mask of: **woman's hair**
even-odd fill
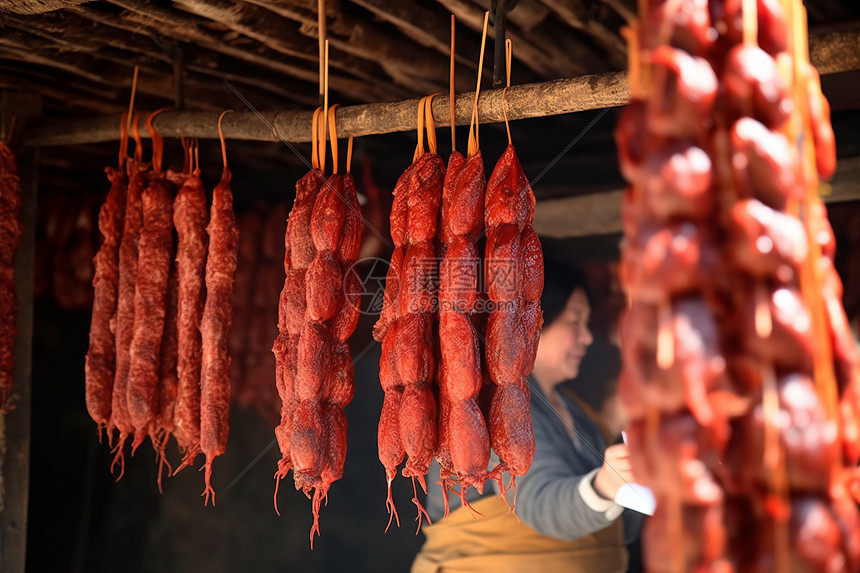
[[[562,314],[569,298],[575,290],[580,289],[584,292],[590,303],[593,297],[585,274],[578,268],[569,263],[548,259],[545,262],[544,288],[541,298],[544,326],[548,326]]]
[[[617,390],[621,366],[620,348],[610,343],[598,339],[589,347],[580,365],[578,376],[572,380],[566,381],[566,385],[596,411],[600,411],[606,399],[615,394]]]

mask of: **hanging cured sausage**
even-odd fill
[[[485,273],[488,297],[491,305],[486,328],[486,360],[488,373],[494,385],[489,416],[489,429],[492,448],[499,455],[500,463],[493,471],[502,487],[501,472],[510,472],[515,488],[515,476],[525,474],[531,464],[535,447],[529,407],[530,393],[527,379],[533,368],[540,331],[543,321],[540,300],[543,289],[543,256],[540,242],[533,227],[535,198],[512,143],[508,126],[508,146],[498,161],[487,183],[484,212],[487,235],[485,254]]]
[[[348,341],[359,319],[361,284],[353,268],[360,249],[364,223],[353,178],[349,171],[351,156],[351,140],[346,174],[339,174],[335,110],[334,105],[327,114],[332,143],[333,174],[323,182],[323,164],[315,162],[315,168],[297,184],[297,198],[287,226],[287,257],[284,262],[287,274],[279,312],[280,334],[273,347],[277,361],[277,375],[282,401],[282,422],[277,431],[282,454],[276,479],[282,479],[291,466],[296,487],[312,498],[313,524],[310,534],[312,547],[315,534],[319,533],[319,511],[332,483],[342,477],[347,445],[347,422],[343,409],[352,399],[354,392],[353,364]]]
[[[127,138],[127,114],[123,114],[121,121],[121,139],[118,168],[108,167],[106,171],[111,187],[99,214],[99,227],[102,237],[102,243],[94,260],[95,274],[93,280],[94,293],[89,347],[85,363],[86,400],[88,412],[98,426],[99,435],[107,426],[111,413],[111,398],[116,366],[116,345],[110,322],[116,320],[119,273],[119,248],[124,217],[128,180],[126,172]]]
[[[114,464],[120,463],[120,478],[124,471],[124,443],[134,433],[134,427],[129,414],[127,402],[130,365],[131,361],[130,352],[134,330],[135,310],[135,288],[138,271],[138,246],[142,224],[141,203],[141,196],[148,183],[148,165],[142,161],[142,147],[138,131],[138,113],[132,122],[136,145],[134,157],[127,162],[129,180],[125,204],[125,214],[119,251],[119,274],[116,319],[116,372],[112,391],[111,416],[108,425],[109,441],[113,443],[112,430],[116,429],[119,433],[115,448]]]
[[[291,448],[295,408],[295,389],[299,339],[301,335],[306,307],[306,276],[308,268],[316,256],[316,249],[311,238],[310,222],[315,200],[326,177],[321,167],[317,142],[318,126],[321,110],[317,109],[314,114],[313,127],[313,168],[296,183],[296,196],[288,219],[286,232],[284,265],[286,276],[278,307],[278,326],[279,332],[272,349],[276,362],[276,383],[281,401],[281,422],[275,431],[281,455],[276,475],[275,506],[277,512],[277,486],[293,467]]]
[[[233,197],[230,185],[232,175],[227,163],[226,150],[221,124],[225,112],[219,117],[219,134],[221,138],[223,169],[221,180],[213,191],[213,198],[207,230],[209,241],[205,272],[206,300],[200,324],[202,340],[202,356],[200,374],[200,449],[206,457],[204,498],[207,503],[210,497],[214,506],[214,491],[211,485],[212,464],[215,457],[224,453],[229,432],[230,378],[229,334],[232,321],[231,299],[238,254],[238,230],[233,209]]]
[[[439,328],[440,358],[438,375],[440,408],[437,456],[442,472],[442,491],[447,509],[448,486],[452,481],[460,484],[461,502],[466,505],[465,491],[470,485],[482,492],[490,458],[490,443],[486,420],[477,400],[484,382],[481,324],[478,304],[482,297],[480,276],[482,259],[478,251],[478,241],[483,236],[485,179],[483,158],[477,142],[477,127],[471,126],[467,158],[454,149],[449,159],[444,183],[439,233],[442,255],[440,266],[439,305]],[[455,140],[453,134],[454,124],[452,111],[452,148]]]
[[[173,265],[173,242],[172,185],[161,170],[163,143],[151,124],[155,113],[147,118],[146,126],[153,140],[153,161],[148,183],[141,195],[141,228],[138,243],[138,265],[135,286],[133,334],[131,342],[127,394],[128,416],[134,428],[133,452],[149,436],[157,443],[155,423],[158,412],[159,389],[161,382],[161,354],[168,297],[168,281]]]
[[[177,354],[177,383],[176,398],[173,413],[173,431],[180,449],[185,455],[180,467],[191,464],[200,450],[200,377],[202,362],[202,340],[200,328],[205,299],[205,273],[209,239],[206,229],[208,220],[207,203],[198,165],[187,175],[174,200],[173,219],[178,238],[176,262],[177,266],[177,303],[176,332]]]
[[[387,504],[391,516],[398,519],[391,496],[391,483],[396,475],[398,465],[408,457],[402,475],[413,479],[414,501],[419,511],[419,519],[426,514],[417,497],[416,478],[426,493],[425,475],[436,450],[437,409],[434,391],[438,345],[436,336],[438,264],[436,238],[445,171],[444,161],[436,152],[436,142],[432,125],[428,128],[429,152],[424,149],[425,98],[421,100],[418,113],[418,145],[412,165],[401,175],[395,187],[390,224],[394,248],[387,277],[382,313],[374,328],[374,338],[382,343],[382,355],[380,359],[380,381],[385,394],[378,432],[380,462],[385,466],[389,490]]]
[[[654,490],[659,504],[642,537],[648,571],[857,571],[860,566],[860,517],[847,492],[856,479],[849,470],[858,463],[858,355],[841,304],[841,283],[832,265],[834,238],[817,192],[818,178],[831,176],[836,159],[827,106],[806,52],[803,6],[793,0],[727,0],[723,2],[684,0],[675,3],[650,1],[631,31],[631,103],[623,113],[616,131],[621,169],[631,185],[623,202],[622,280],[631,302],[621,326],[624,367],[620,391],[633,420],[627,436],[636,477]]]

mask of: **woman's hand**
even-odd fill
[[[621,487],[626,483],[631,483],[635,481],[629,457],[627,446],[623,444],[617,444],[608,447],[604,454],[604,463],[593,479],[593,487],[598,494],[605,498],[613,500]]]

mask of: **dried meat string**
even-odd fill
[[[115,456],[111,469],[117,464],[121,465],[118,480],[124,474],[124,444],[134,430],[128,410],[127,394],[130,363],[130,351],[134,332],[135,294],[135,287],[138,271],[138,244],[142,225],[141,202],[141,195],[148,182],[148,165],[142,162],[142,145],[138,130],[139,114],[135,113],[132,123],[132,131],[136,144],[133,159],[127,162],[129,181],[127,190],[125,214],[119,251],[119,271],[116,324],[116,373],[112,390],[111,415],[108,425],[109,440],[114,429],[118,430],[119,434],[114,450]]]
[[[321,158],[325,153],[324,147],[321,154],[318,144],[319,123],[321,119],[321,108],[315,110],[312,128],[312,169],[297,182],[295,199],[287,223],[284,265],[286,277],[279,301],[278,325],[279,333],[272,347],[276,362],[276,382],[281,401],[281,422],[275,430],[281,456],[275,476],[276,482],[274,501],[277,513],[277,493],[280,480],[286,477],[293,465],[290,445],[294,422],[296,373],[298,357],[298,346],[307,305],[305,279],[308,268],[316,256],[316,250],[310,232],[310,222],[315,200],[325,179],[321,166]]]
[[[158,111],[147,117],[146,126],[153,140],[153,155],[152,168],[147,186],[141,195],[141,218],[142,224],[138,244],[137,279],[135,285],[133,335],[131,340],[127,395],[128,412],[135,434],[132,446],[132,453],[150,435],[154,444],[158,443],[156,423],[161,375],[161,352],[168,298],[168,286],[173,260],[172,186],[161,169],[163,142],[151,123]]]
[[[119,249],[125,210],[125,198],[128,182],[125,163],[127,158],[128,124],[127,114],[123,114],[121,121],[121,135],[118,168],[108,167],[106,171],[111,187],[99,213],[99,229],[103,240],[94,260],[95,270],[93,280],[94,296],[88,350],[85,362],[85,390],[87,409],[98,428],[99,439],[109,423],[111,412],[111,399],[116,367],[116,340],[112,325],[116,320],[119,276]]]
[[[209,238],[206,229],[209,217],[205,193],[200,175],[199,165],[194,165],[174,201],[174,224],[178,236],[177,259],[178,288],[177,305],[177,371],[178,383],[174,416],[174,434],[184,457],[177,471],[193,463],[195,458],[200,452],[200,414],[202,351],[202,339],[200,327],[206,298],[205,275]]]
[[[530,467],[535,448],[529,408],[530,392],[527,379],[533,368],[543,319],[540,301],[543,288],[543,257],[541,245],[533,226],[535,198],[512,143],[508,126],[509,144],[497,163],[487,183],[484,205],[487,240],[485,250],[485,275],[488,298],[492,308],[486,324],[486,361],[488,374],[494,385],[491,395],[488,427],[491,445],[501,461],[490,473],[499,481],[500,492],[505,493],[502,472],[510,473],[515,497],[510,510],[515,511],[516,495],[516,476],[523,476]],[[511,45],[506,42],[507,77],[509,88]],[[508,108],[504,98],[507,86],[503,92],[503,109]]]
[[[390,516],[399,520],[391,496],[391,482],[396,475],[397,466],[407,457],[403,475],[412,479],[414,492],[413,503],[417,506],[419,529],[422,517],[429,517],[417,497],[416,479],[426,493],[425,475],[437,448],[437,407],[434,393],[438,347],[436,328],[438,310],[437,297],[438,258],[436,238],[445,172],[444,161],[436,152],[434,133],[429,136],[430,153],[425,152],[423,130],[425,122],[427,98],[422,98],[418,111],[418,144],[413,163],[401,176],[395,188],[391,217],[391,230],[395,248],[389,269],[382,312],[374,330],[374,337],[383,344],[380,362],[380,380],[385,394],[378,432],[380,460],[385,468],[389,491],[387,502]]]
[[[649,567],[748,570],[768,563],[777,569],[860,569],[860,517],[848,493],[857,476],[841,468],[857,463],[857,413],[858,355],[839,300],[842,285],[832,266],[833,236],[816,193],[818,176],[828,177],[836,155],[816,75],[808,73],[803,10],[798,1],[727,1],[721,14],[691,2],[666,5],[641,2],[644,22],[628,33],[641,82],[616,131],[622,170],[633,186],[624,203],[625,243],[621,276],[632,303],[621,326],[625,364],[621,390],[633,420],[628,436],[637,479],[655,489],[659,507],[643,533]],[[799,430],[806,436],[802,444],[791,437]]]
[[[209,239],[205,276],[206,300],[201,321],[202,351],[200,388],[201,394],[200,448],[206,459],[204,468],[205,474],[204,504],[211,500],[215,505],[215,494],[211,484],[212,465],[215,458],[225,451],[229,429],[230,391],[230,377],[229,335],[232,319],[231,302],[234,278],[238,255],[238,231],[233,210],[233,197],[230,185],[232,176],[227,163],[226,147],[221,125],[226,110],[219,118],[219,135],[221,140],[223,167],[222,178],[214,190],[209,222],[207,228]]]

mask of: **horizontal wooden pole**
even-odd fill
[[[629,101],[626,71],[513,86],[506,91],[508,118],[514,120],[556,115],[624,105]],[[259,112],[245,111],[226,115],[223,122],[224,137],[237,140],[307,142],[311,140],[312,111]],[[336,117],[339,137],[353,137],[415,130],[418,99],[397,102],[366,104],[340,108]],[[23,141],[26,145],[41,146],[65,145],[118,140],[120,116],[104,117],[46,121],[33,126],[24,134]],[[810,37],[810,55],[812,63],[823,73],[834,73],[860,69],[860,28]],[[217,112],[165,112],[154,119],[154,126],[165,137],[195,137],[203,139],[217,139]],[[478,107],[480,123],[495,123],[503,121],[503,90],[489,90],[481,93]],[[456,96],[456,125],[469,125],[473,104],[474,92]],[[438,127],[450,126],[448,96],[438,96],[433,100],[432,111]]]
[[[593,193],[557,199],[549,199],[537,202],[535,210],[534,227],[539,235],[559,239],[621,233],[621,204],[624,190],[612,190],[597,193]],[[860,157],[839,160],[836,172],[831,182],[823,184],[821,188],[823,201],[827,204],[860,200]]]
[[[516,86],[507,89],[508,119],[513,120],[561,114],[623,105],[629,100],[626,71]],[[312,111],[258,112],[246,111],[226,115],[222,123],[225,138],[237,140],[307,142],[311,140]],[[337,114],[338,137],[353,137],[416,130],[418,99],[396,102],[367,104],[339,108]],[[119,135],[120,116],[98,117],[45,122],[32,128],[25,133],[23,140],[26,145],[45,146],[90,143],[117,140]],[[153,125],[163,137],[217,138],[217,113],[201,112],[167,112],[155,117]],[[489,90],[481,93],[479,100],[479,118],[481,123],[494,123],[504,121],[502,90]],[[456,125],[469,125],[475,93],[456,95]],[[448,96],[437,96],[432,103],[433,116],[438,127],[450,126]]]

